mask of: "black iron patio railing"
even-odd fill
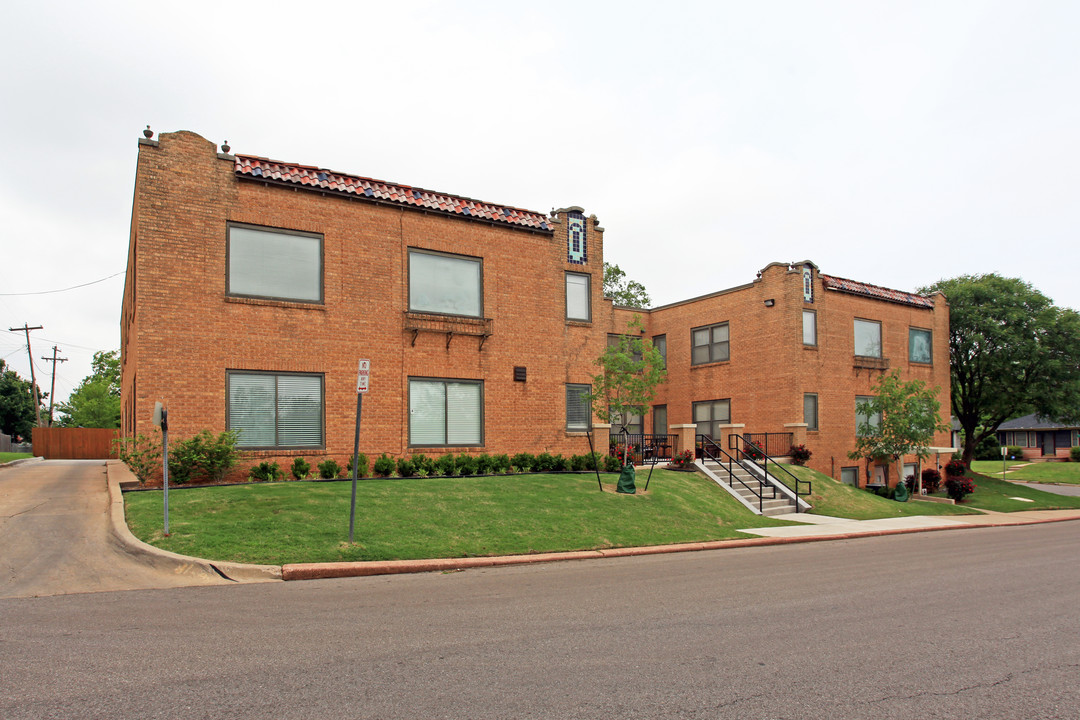
[[[765,499],[776,499],[776,488],[757,477],[735,456],[727,452],[708,435],[696,435],[696,456],[704,462],[712,462],[726,472],[728,485],[734,489],[736,483],[747,489],[756,499],[759,513],[764,514],[763,504]],[[740,467],[750,476],[749,481],[735,473],[735,467]],[[771,493],[769,497],[765,497],[767,493]]]
[[[738,448],[748,453],[751,445],[771,457],[788,456],[793,445],[793,433],[788,432],[780,433],[748,433],[741,435],[730,435],[731,438],[743,438],[744,447]],[[734,448],[734,441],[731,441],[731,448]]]
[[[635,464],[644,464],[656,462],[666,462],[672,460],[677,449],[677,435],[634,433],[626,433],[624,434],[612,434],[611,439],[613,443],[617,443],[619,447],[629,446],[631,455]]]

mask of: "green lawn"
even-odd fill
[[[787,469],[801,479],[811,481],[812,495],[807,499],[813,506],[812,513],[816,514],[862,520],[918,515],[972,514],[976,511],[968,507],[921,501],[897,502],[839,482],[821,473],[805,467],[785,465]]]
[[[1042,463],[1032,463],[1009,472],[1006,477],[1009,479],[1036,482],[1075,484],[1080,484],[1080,463],[1070,462],[1046,462]],[[984,472],[974,467],[977,472]],[[999,472],[996,477],[1001,477]]]
[[[972,461],[971,467],[972,471],[987,476],[1001,478],[1002,474],[1002,461],[998,460],[991,460],[989,461]],[[1005,460],[1006,469],[1019,465],[1025,465],[1027,461],[1019,460]]]
[[[6,463],[15,460],[29,458],[34,456],[30,453],[0,452],[0,464]]]
[[[1080,497],[1062,496],[1031,488],[1021,484],[1015,484],[976,473],[970,473],[976,488],[975,492],[965,498],[963,505],[981,509],[1002,512],[1012,512],[1028,510],[1042,510],[1072,508],[1080,508]],[[1014,498],[1024,498],[1031,501],[1018,500]]]
[[[271,564],[357,560],[413,559],[517,554],[677,543],[746,537],[736,529],[789,524],[753,515],[713,482],[694,474],[655,470],[647,493],[632,496],[613,493],[616,475],[603,475],[607,492],[599,493],[595,476],[586,474],[550,474],[445,479],[441,478],[367,479],[358,482],[355,545],[347,544],[351,482],[292,482],[261,485],[176,489],[170,492],[170,538],[162,535],[162,496],[160,490],[125,494],[128,524],[138,538],[164,549],[210,559]],[[645,472],[638,472],[639,489],[644,486]]]

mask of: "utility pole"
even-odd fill
[[[61,358],[57,357],[58,349],[54,344],[52,358],[43,355],[41,359],[52,362],[53,366],[50,391],[50,403],[48,413],[48,427],[52,427],[53,423],[53,412],[55,388],[56,364],[59,362],[65,362],[68,358]]]
[[[36,418],[36,425],[41,428],[40,406],[40,402],[36,383],[29,332],[32,330],[43,329],[43,326],[36,326],[30,327],[24,322],[24,328],[8,328],[12,332],[21,330],[25,332],[27,341],[28,357],[30,363],[30,367],[32,386],[33,400],[35,408]]]

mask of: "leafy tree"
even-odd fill
[[[603,291],[604,296],[612,298],[615,304],[626,307],[641,308],[646,308],[651,304],[651,300],[644,286],[638,282],[627,278],[625,273],[618,265],[604,262]]]
[[[0,358],[0,432],[11,436],[17,441],[29,441],[32,436],[32,430],[36,423],[36,416],[31,382],[23,379]],[[41,393],[39,387],[39,398],[44,399],[47,393]]]
[[[986,274],[963,276],[938,282],[921,292],[942,292],[950,304],[950,354],[952,411],[962,427],[964,437],[963,462],[969,465],[980,442],[994,435],[1003,421],[1033,412],[1062,422],[1076,422],[1080,417],[1080,315],[1074,310],[1056,307],[1052,301],[1023,280]]]
[[[887,458],[894,463],[900,463],[904,455],[915,455],[923,461],[930,455],[928,448],[932,442],[934,433],[950,429],[939,416],[941,405],[937,398],[939,387],[929,388],[923,380],[901,381],[899,369],[880,376],[873,391],[874,397],[857,405],[857,413],[864,418],[857,429],[856,449],[848,454],[851,459]],[[897,477],[902,478],[902,467],[898,467]]]
[[[120,427],[121,410],[120,389],[120,360],[118,351],[95,352],[92,362],[92,374],[86,377],[71,394],[67,402],[58,404],[57,408],[61,416],[56,424],[61,427],[79,427],[116,428]]]

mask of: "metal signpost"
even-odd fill
[[[170,536],[169,523],[168,480],[168,452],[167,429],[167,410],[159,400],[155,405],[153,419],[154,424],[160,426],[162,434],[163,476],[164,536]]]
[[[358,464],[360,429],[362,409],[362,400],[364,393],[369,391],[370,361],[362,358],[359,362],[356,393],[357,391],[357,398],[356,421],[354,443],[354,452],[352,466],[352,482],[349,533],[349,543],[353,544],[354,540],[356,493],[358,473]]]

